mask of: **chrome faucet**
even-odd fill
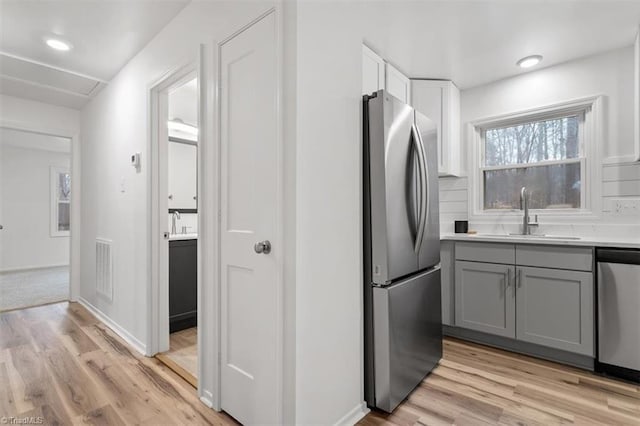
[[[520,209],[524,210],[523,214],[522,235],[530,235],[531,233],[530,227],[538,227],[537,218],[536,214],[536,222],[530,222],[529,213],[529,204],[530,192],[523,186],[520,193]]]
[[[180,214],[178,211],[174,211],[172,214],[172,225],[171,234],[175,235],[176,233],[177,235],[176,226],[176,220],[180,220]]]

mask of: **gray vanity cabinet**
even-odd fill
[[[457,326],[506,337],[515,338],[516,334],[515,323],[515,293],[512,285],[515,274],[515,267],[511,265],[475,262],[471,261],[456,261],[455,272],[455,322]]]
[[[517,266],[517,277],[516,302],[517,309],[516,326],[516,336],[518,340],[533,343],[590,356],[594,356],[594,295],[593,274],[589,272],[533,267]]]

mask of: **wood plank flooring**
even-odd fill
[[[230,416],[209,409],[199,401],[195,389],[156,359],[138,355],[122,340],[77,303],[61,303],[0,314],[0,417],[42,417],[45,424],[94,424],[117,425],[141,424],[156,425],[211,424],[218,425],[237,424]]]
[[[197,369],[198,365],[197,354],[197,326],[176,332],[170,334],[170,350],[161,354],[156,355],[156,357],[195,387],[197,388]]]
[[[445,339],[443,361],[391,415],[373,411],[358,424],[365,426],[378,425],[541,425],[571,424],[582,425],[640,425],[640,386],[601,377],[585,371],[550,362],[453,339]]]
[[[117,336],[77,303],[62,303],[0,314],[0,417],[42,417],[45,424],[166,425],[203,424],[226,425],[235,423],[228,415],[211,410],[199,402],[194,388],[157,360],[138,355]],[[603,378],[585,371],[495,349],[446,338],[444,358],[438,366],[392,415],[373,411],[361,421],[361,425],[530,425],[574,424],[583,425],[640,425],[640,386]]]

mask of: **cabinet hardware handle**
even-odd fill
[[[519,269],[518,271],[517,280],[517,284],[518,288],[521,288],[522,286],[522,269]]]
[[[506,288],[507,286],[507,288],[511,286],[511,270],[510,267],[507,271]]]

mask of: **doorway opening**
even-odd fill
[[[69,300],[70,294],[71,198],[71,158],[72,142],[70,138],[0,126],[0,312]]]
[[[198,372],[198,174],[198,81],[193,71],[169,80],[158,93],[158,165],[159,199],[165,198],[159,205],[160,226],[165,226],[164,238],[159,253],[160,281],[167,284],[161,288],[161,301],[164,306],[159,331],[159,343],[157,358],[197,388]]]

